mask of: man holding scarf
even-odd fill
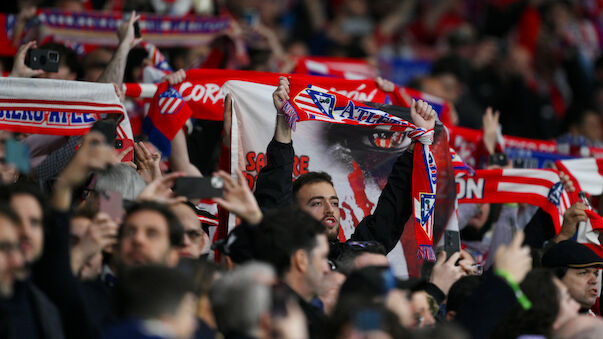
[[[331,244],[339,242],[340,221],[339,201],[330,176],[323,172],[312,172],[302,175],[293,184],[291,177],[293,172],[294,156],[291,134],[291,128],[282,109],[289,99],[290,86],[287,78],[280,76],[278,89],[273,93],[273,99],[277,112],[277,122],[274,137],[266,149],[267,165],[259,172],[256,186],[255,195],[261,208],[265,210],[287,206],[293,202],[320,221],[326,227],[328,238]],[[405,223],[413,212],[412,181],[413,155],[411,146],[408,151],[401,154],[396,161],[373,214],[366,217],[356,226],[355,231],[349,240],[362,241],[374,240],[382,243],[388,253],[392,250],[400,238]],[[411,118],[417,127],[430,131],[434,129],[436,113],[428,103],[420,101],[411,103]]]

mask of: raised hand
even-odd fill
[[[289,84],[289,80],[283,76],[279,76],[279,83],[277,88],[273,94],[273,101],[274,105],[278,112],[280,112],[284,104],[289,98],[289,91],[290,93]]]
[[[281,143],[291,143],[291,128],[287,120],[282,112],[282,108],[286,101],[289,100],[289,94],[290,90],[289,85],[289,80],[283,76],[279,76],[279,83],[277,88],[273,94],[273,102],[275,107],[277,111],[277,118],[274,139]]]
[[[174,85],[178,84],[182,82],[186,79],[186,74],[184,70],[183,69],[179,69],[178,71],[172,73],[165,76],[161,79],[163,83],[163,81],[168,81],[169,85]]]
[[[130,49],[134,47],[142,41],[142,38],[135,38],[134,27],[134,23],[140,19],[140,15],[137,15],[135,11],[132,11],[130,16],[128,20],[121,23],[118,28],[117,33],[120,45],[125,44]]]
[[[134,148],[136,156],[135,160],[138,172],[146,183],[148,184],[154,180],[161,178],[162,174],[161,173],[160,166],[161,156],[155,152],[153,153],[149,151],[142,141],[137,143],[138,144],[134,144]]]
[[[447,295],[451,287],[457,280],[466,275],[466,274],[462,267],[455,264],[462,254],[459,252],[453,253],[447,261],[447,253],[443,251],[438,254],[437,260],[433,268],[429,281],[435,285]]]
[[[33,49],[37,47],[36,41],[32,41],[20,46],[15,56],[14,60],[13,67],[9,76],[12,77],[26,77],[26,78],[38,76],[44,73],[42,69],[34,70],[29,67],[25,64],[25,60],[27,53],[29,49]]]
[[[256,224],[260,222],[263,216],[256,200],[248,185],[247,181],[241,172],[242,171],[237,171],[237,180],[233,179],[229,174],[224,171],[220,171],[215,174],[224,180],[223,198],[213,198],[214,201],[224,208],[240,217],[251,224]]]
[[[509,274],[518,285],[523,280],[532,267],[532,258],[530,254],[530,250],[528,246],[521,246],[525,237],[523,231],[518,231],[514,236],[514,237],[509,245],[502,245],[496,250],[495,257],[495,268],[503,271]]]
[[[137,200],[143,200],[154,201],[166,204],[175,204],[184,202],[188,199],[184,197],[177,197],[171,188],[174,184],[176,178],[185,176],[186,174],[182,172],[176,172],[154,180],[147,185],[137,198]]]
[[[576,232],[579,223],[583,221],[585,222],[589,219],[585,211],[587,208],[583,203],[577,202],[565,211],[563,218],[562,226],[559,234],[555,237],[554,241],[557,242],[570,239],[573,237]]]
[[[394,91],[395,89],[395,84],[392,82],[386,79],[379,77],[378,76],[375,80],[378,88],[384,92],[385,92],[389,93]]]
[[[429,130],[435,128],[435,123],[436,113],[433,109],[430,104],[422,100],[417,101],[412,98],[410,108],[411,114],[411,118],[414,124],[419,127]]]
[[[499,121],[500,113],[499,111],[495,111],[489,106],[482,118],[483,126],[483,141],[487,150],[490,154],[494,154],[495,152],[496,141],[499,128]]]
[[[93,131],[83,137],[83,142],[71,161],[59,176],[57,180],[57,184],[71,189],[75,188],[82,183],[88,176],[91,170],[102,170],[118,162],[113,149],[106,143],[103,134]]]

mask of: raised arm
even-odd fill
[[[118,46],[110,62],[97,81],[103,83],[114,83],[120,86],[122,85],[124,76],[127,58],[129,51],[139,43],[143,39],[134,37],[134,22],[138,21],[140,17],[133,10],[128,21],[124,21],[119,27],[117,33],[119,40]]]
[[[258,175],[255,191],[255,196],[261,209],[266,210],[289,205],[293,200],[292,187],[292,178],[294,157],[294,153],[291,136],[291,129],[284,116],[281,109],[285,101],[289,99],[289,82],[286,77],[280,76],[278,88],[273,94],[273,101],[277,111],[276,126],[273,140],[268,145],[266,152],[267,165],[261,169]]]

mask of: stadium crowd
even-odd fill
[[[599,338],[603,336],[600,302],[602,253],[576,240],[579,229],[593,220],[587,212],[602,213],[603,199],[587,196],[564,211],[559,231],[541,208],[522,203],[457,205],[459,243],[454,251],[434,244],[435,258],[422,261],[419,276],[397,276],[391,266],[400,263],[387,255],[399,244],[407,220],[413,217],[413,157],[425,141],[418,138],[397,155],[370,214],[355,222],[353,233],[342,240],[342,205],[329,168],[313,169],[294,178],[294,131],[285,109],[293,87],[288,77],[301,56],[323,56],[362,59],[381,73],[374,81],[380,90],[389,94],[395,89],[394,59],[426,60],[430,68],[416,74],[403,85],[449,102],[449,125],[480,130],[485,155],[502,155],[498,144],[501,130],[513,137],[553,140],[575,147],[603,147],[603,2],[594,0],[430,0],[168,0],[20,0],[0,4],[3,14],[13,13],[13,51],[3,50],[0,66],[5,78],[42,78],[111,84],[126,108],[136,143],[117,146],[118,123],[109,114],[83,135],[43,135],[0,129],[0,338],[300,338]],[[160,78],[173,86],[186,80],[190,69],[254,70],[279,74],[272,97],[275,128],[265,149],[266,161],[251,188],[243,172],[219,166],[232,141],[232,96],[225,97],[223,121],[191,119],[169,141],[172,152],[164,157],[143,131],[144,103],[125,97],[123,84],[143,82],[143,67],[154,64],[136,31],[141,12],[174,16],[229,17],[230,27],[207,45],[159,48],[175,71]],[[80,54],[72,45],[45,39],[25,29],[33,25],[41,7],[73,12],[96,10],[129,13],[117,28],[115,48],[100,46]],[[185,177],[210,177],[223,185],[221,195],[208,200],[181,196],[175,184]],[[409,118],[419,130],[430,131],[443,125],[428,99],[409,102]],[[55,73],[29,67],[29,53],[39,47],[60,52],[60,64]],[[229,212],[237,225],[226,235],[216,231],[218,222],[225,226],[224,212]],[[512,168],[515,164],[504,157],[504,163],[485,161],[476,168]],[[567,173],[559,173],[562,190],[577,191]],[[603,244],[603,225],[593,225],[595,247]]]

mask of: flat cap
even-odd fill
[[[566,240],[558,243],[550,248],[542,257],[542,263],[544,267],[558,267],[581,268],[592,267],[603,268],[603,259],[586,246],[571,240]]]

